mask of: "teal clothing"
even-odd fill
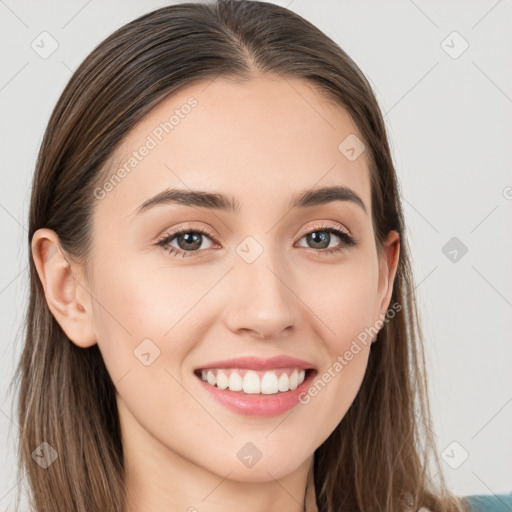
[[[464,497],[469,507],[468,512],[512,512],[512,492],[508,494],[486,495],[472,495]]]

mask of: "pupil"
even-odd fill
[[[310,241],[312,241],[314,245],[317,244],[323,245],[327,240],[327,246],[323,247],[313,247],[316,248],[325,248],[328,246],[329,242],[330,234],[325,231],[322,231],[318,232],[313,232],[309,235]]]
[[[182,236],[178,238],[180,248],[185,250],[188,249],[197,249],[200,247],[201,243],[201,234],[197,233],[186,233],[181,235]],[[183,239],[185,239],[185,244],[191,244],[194,246],[192,247],[184,247],[184,244],[180,242]]]

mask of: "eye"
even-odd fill
[[[211,244],[205,248],[207,249],[212,247],[213,235],[205,229],[180,227],[170,233],[166,233],[155,245],[161,247],[173,256],[193,256],[201,252],[202,245],[205,238],[209,240]],[[357,245],[357,241],[347,232],[340,228],[338,225],[331,224],[329,225],[315,225],[313,229],[306,232],[300,239],[305,238],[308,244],[312,244],[312,247],[307,247],[308,250],[313,251],[317,254],[332,254],[347,250],[349,247]],[[341,240],[336,246],[330,247],[332,241],[337,238]],[[177,243],[178,247],[171,245],[174,241]]]
[[[212,236],[208,231],[197,228],[192,229],[190,228],[181,227],[169,234],[165,234],[163,238],[158,241],[156,245],[162,247],[167,251],[174,256],[187,256],[194,255],[201,247],[203,240],[205,237],[211,240]],[[175,238],[178,245],[177,247],[170,245],[174,240]]]
[[[316,225],[313,230],[308,231],[301,239],[305,238],[307,243],[313,246],[308,248],[316,253],[331,254],[337,253],[348,249],[349,247],[357,245],[357,241],[347,232],[336,225]],[[330,247],[333,237],[341,240],[341,244],[339,243],[333,247]]]

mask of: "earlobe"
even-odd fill
[[[58,235],[52,230],[44,228],[36,231],[32,239],[31,248],[34,263],[44,290],[46,301],[51,312],[67,336],[75,344],[83,348],[90,347],[96,343],[96,337],[93,326],[92,307],[91,297],[82,283],[78,282],[75,276],[77,271],[67,259],[59,242]]]

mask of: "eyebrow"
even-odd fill
[[[136,215],[148,210],[156,206],[171,204],[181,204],[185,206],[207,208],[235,214],[240,213],[241,207],[239,202],[235,198],[218,193],[199,191],[201,190],[167,189],[146,201],[137,208]],[[336,201],[340,201],[351,202],[358,205],[367,214],[367,210],[363,201],[354,191],[347,187],[343,186],[332,186],[306,190],[293,197],[289,205],[291,209],[296,208],[303,208],[321,205]]]

